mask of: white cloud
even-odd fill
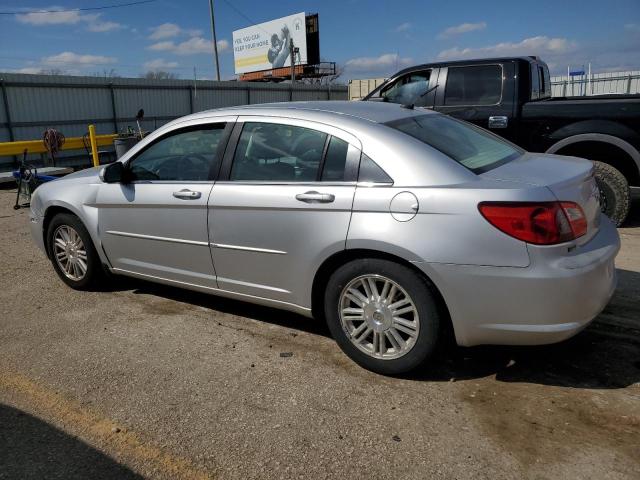
[[[544,36],[537,36],[535,37],[527,38],[519,42],[505,42],[489,46],[474,48],[465,48],[455,47],[441,51],[436,58],[441,59],[460,59],[489,57],[496,56],[537,55],[542,56],[563,54],[571,51],[576,48],[576,43],[565,38],[551,38]]]
[[[87,25],[87,30],[93,32],[106,32],[123,28],[123,27],[120,23],[108,21],[102,22],[95,21],[97,22],[92,22]]]
[[[180,35],[187,35],[193,37],[200,36],[202,35],[202,31],[198,29],[182,29],[179,25],[171,23],[164,23],[150,29],[152,33],[147,37],[152,40],[159,40],[176,37]]]
[[[181,29],[178,25],[171,23],[165,23],[151,28],[152,32],[148,39],[157,40],[174,37],[180,34]]]
[[[174,49],[175,49],[175,43],[172,41],[163,41],[151,45],[147,47],[147,49],[157,51],[170,51]]]
[[[70,25],[85,24],[87,30],[93,32],[106,32],[122,28],[122,25],[116,22],[106,21],[101,20],[102,14],[82,14],[80,10],[54,11],[52,10],[62,10],[63,7],[53,6],[42,9],[50,11],[46,12],[27,12],[23,14],[17,14],[16,18],[18,22],[35,26],[66,25]]]
[[[230,46],[229,42],[225,39],[222,39],[218,41],[217,40],[217,44],[218,52],[221,53],[228,50]]]
[[[487,26],[486,22],[480,22],[476,23],[463,23],[459,25],[449,27],[439,34],[439,38],[447,38],[471,32],[473,31],[484,30]]]
[[[19,22],[34,25],[49,25],[72,24],[76,24],[82,21],[87,17],[95,18],[98,15],[82,15],[79,10],[68,10],[70,11],[50,12],[45,13],[35,12],[30,12],[22,14],[17,14],[16,18]],[[51,10],[62,9],[63,7],[54,7],[45,8],[42,10]]]
[[[165,61],[162,57],[154,60],[148,61],[143,64],[143,67],[148,70],[163,70],[172,69],[177,67],[180,65],[176,62],[171,62]]]
[[[394,30],[394,31],[399,33],[401,32],[405,32],[411,29],[412,28],[412,24],[408,22],[404,22],[396,27]]]
[[[148,49],[156,51],[167,51],[179,55],[189,55],[213,52],[213,42],[207,39],[200,37],[193,37],[185,41],[177,44],[173,41],[163,41],[149,46]],[[229,42],[224,39],[217,41],[218,52],[221,53],[229,49]]]
[[[345,68],[353,72],[358,71],[364,72],[383,71],[403,67],[409,65],[413,62],[411,58],[405,57],[401,57],[397,54],[393,53],[388,53],[375,57],[359,57],[348,60],[345,64]]]
[[[114,63],[118,60],[114,57],[85,54],[79,54],[67,51],[59,54],[48,57],[43,57],[40,63],[53,67],[62,67],[66,65],[84,65],[88,66],[103,65]]]

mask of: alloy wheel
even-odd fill
[[[388,360],[398,358],[408,353],[414,346],[418,337],[420,326],[418,311],[411,297],[397,282],[380,275],[370,274],[357,277],[347,284],[340,295],[339,308],[341,325],[351,342],[361,351],[374,358]]]
[[[79,281],[83,279],[87,272],[87,252],[83,242],[80,236],[75,229],[67,225],[61,225],[54,231],[53,238],[53,253],[58,266],[64,275],[68,278],[74,281]]]

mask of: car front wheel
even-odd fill
[[[425,278],[409,268],[391,261],[379,259],[359,259],[350,262],[337,269],[330,278],[325,293],[325,313],[329,327],[334,338],[343,351],[358,364],[374,372],[389,375],[405,373],[422,365],[435,351],[440,335],[440,315],[431,286]]]
[[[83,224],[77,217],[71,214],[57,214],[50,222],[47,229],[47,243],[50,259],[57,274],[67,285],[78,290],[86,290],[94,287],[103,274],[101,263],[90,236]]]

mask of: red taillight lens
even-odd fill
[[[491,224],[503,232],[515,238],[532,244],[547,245],[565,242],[575,239],[585,234],[587,230],[587,222],[582,208],[574,202],[484,202],[479,204],[479,211]]]

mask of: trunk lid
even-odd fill
[[[512,181],[538,187],[543,186],[548,188],[559,201],[571,201],[580,205],[586,217],[588,228],[586,234],[576,240],[579,245],[585,243],[599,230],[600,209],[599,191],[594,176],[594,171],[592,162],[580,158],[543,154],[528,153],[519,158],[480,175],[482,177],[505,181]]]

